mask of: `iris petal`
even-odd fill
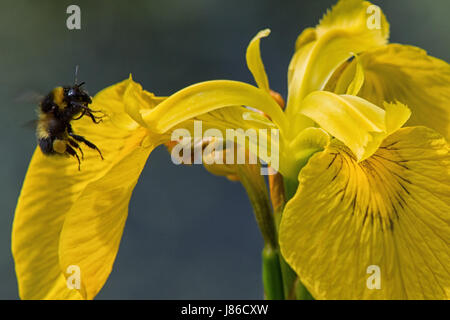
[[[317,91],[310,94],[304,101],[301,109],[301,113],[309,117],[320,125],[322,128],[347,145],[357,157],[358,161],[364,160],[375,152],[385,137],[402,126],[407,120],[410,115],[409,109],[404,105],[400,103],[387,106],[386,111],[371,103],[359,97],[348,95],[337,95],[331,92]]]
[[[67,214],[90,182],[94,181],[106,173],[125,150],[129,150],[127,143],[142,135],[142,131],[136,130],[137,124],[124,111],[123,95],[131,83],[131,78],[105,89],[97,94],[93,99],[92,109],[104,112],[107,116],[98,124],[94,124],[87,116],[73,122],[74,132],[84,136],[101,150],[105,160],[101,160],[98,153],[82,144],[84,152],[84,160],[81,164],[81,171],[78,171],[77,160],[62,156],[45,156],[38,147],[35,152],[29,166],[16,209],[12,234],[12,251],[14,257],[20,297],[24,299],[48,299],[81,298],[80,294],[75,290],[69,290],[64,277],[66,270],[61,270],[59,260],[60,237]]]
[[[450,206],[450,161],[449,146],[443,137],[432,130],[423,127],[401,128],[386,139],[376,153],[366,160],[358,163],[345,146],[335,140],[326,151],[314,155],[299,175],[299,188],[293,199],[289,201],[284,211],[280,228],[280,244],[283,256],[299,275],[302,281],[316,299],[448,299],[450,295]],[[372,288],[370,265],[380,269],[380,288]]]
[[[360,62],[364,70],[365,81],[358,95],[375,104],[382,106],[383,101],[393,102],[398,100],[412,109],[412,115],[408,123],[410,125],[424,125],[437,131],[450,140],[450,113],[449,109],[450,99],[450,64],[430,56],[422,49],[411,46],[396,44],[391,44],[365,52],[360,55]],[[346,80],[350,78],[346,75],[354,72],[348,67],[341,77]]]
[[[273,122],[278,125],[281,131],[286,127],[286,121],[285,116],[279,106],[269,94],[263,90],[241,82],[226,80],[215,80],[200,83],[190,86],[179,91],[168,98],[152,110],[142,111],[144,121],[146,122],[149,129],[158,133],[163,133],[180,123],[184,121],[220,108],[238,105],[243,105],[255,108],[269,115]]]
[[[368,28],[367,23],[369,16],[366,10],[371,6],[370,2],[358,0],[342,0],[327,13],[316,28],[316,40],[311,41],[311,37],[304,36],[307,40],[294,55],[291,66],[287,112],[291,116],[297,114],[303,99],[313,91],[323,89],[335,70],[344,62],[352,56],[352,52],[359,53],[386,43],[389,33],[389,25],[380,10],[380,28]]]
[[[128,205],[135,185],[153,147],[141,147],[141,143],[146,131],[141,129],[141,135],[136,134],[117,158],[113,165],[100,177],[88,184],[67,213],[60,236],[59,253],[61,269],[66,271],[69,266],[78,266],[81,273],[81,285],[80,292],[86,299],[93,299],[103,286],[111,271],[119,246],[128,213]]]
[[[266,29],[261,31],[253,38],[248,46],[247,50],[246,55],[247,64],[249,69],[253,75],[256,82],[259,88],[263,89],[269,93],[269,84],[266,72],[261,58],[260,47],[260,38],[267,37],[270,33],[270,29]]]

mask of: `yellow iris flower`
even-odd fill
[[[450,161],[448,139],[450,135],[450,66],[445,62],[429,56],[420,48],[388,43],[389,26],[382,12],[378,12],[378,26],[368,23],[374,8],[369,2],[358,0],[341,0],[323,18],[317,27],[307,29],[299,36],[288,72],[288,93],[286,109],[282,110],[272,96],[260,54],[260,40],[269,34],[269,30],[261,30],[249,44],[246,59],[258,87],[235,81],[222,80],[202,82],[185,88],[166,98],[158,97],[146,91],[130,78],[103,90],[93,98],[93,109],[103,110],[109,117],[99,125],[92,125],[86,118],[74,122],[74,129],[87,137],[103,151],[105,161],[99,160],[95,152],[87,149],[80,173],[72,159],[45,157],[38,148],[32,158],[16,209],[12,237],[12,246],[21,299],[93,299],[109,277],[117,253],[128,211],[128,204],[134,187],[149,155],[154,148],[171,140],[171,133],[178,128],[193,130],[194,120],[201,120],[205,128],[216,128],[224,132],[229,128],[279,129],[279,171],[285,182],[288,202],[277,206],[283,210],[278,230],[262,230],[266,242],[280,248],[284,258],[315,299],[448,299],[450,295]],[[238,175],[255,203],[266,206],[267,192],[252,167],[219,165],[210,169],[215,173],[228,176]],[[68,289],[67,268],[74,265],[81,269],[81,287],[77,290]],[[375,265],[379,271],[379,287],[370,287],[368,270]],[[257,153],[257,146],[249,146],[249,152]],[[270,157],[261,159],[270,163]]]

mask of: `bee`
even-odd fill
[[[40,148],[45,155],[67,155],[76,158],[78,162],[78,170],[80,170],[81,163],[80,158],[76,150],[80,152],[82,160],[84,155],[79,143],[82,143],[88,147],[97,151],[103,161],[102,153],[99,148],[94,144],[82,136],[74,133],[71,122],[80,119],[85,116],[89,116],[93,123],[97,124],[102,121],[102,116],[95,115],[98,111],[92,110],[89,106],[92,102],[91,98],[83,88],[84,82],[77,84],[76,76],[74,86],[59,86],[55,88],[42,99],[39,105],[36,132],[38,143]]]

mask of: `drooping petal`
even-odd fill
[[[283,214],[280,230],[280,244],[283,256],[299,275],[301,280],[316,299],[450,299],[450,149],[445,139],[434,131],[423,127],[411,127],[398,130],[386,139],[376,153],[366,160],[358,163],[346,147],[335,140],[326,151],[314,155],[299,175],[299,188],[294,198],[289,201]]]
[[[412,115],[408,123],[410,125],[424,125],[434,129],[449,139],[450,135],[450,64],[430,56],[422,49],[411,46],[396,44],[390,44],[366,52],[360,55],[360,62],[364,71],[365,81],[358,95],[376,104],[382,106],[383,101],[393,102],[398,101],[408,105],[412,111]],[[343,74],[341,82],[345,82],[354,71],[349,66]]]
[[[303,102],[300,112],[318,123],[322,128],[347,145],[357,157],[358,161],[362,161],[374,153],[378,148],[384,138],[402,126],[407,120],[410,115],[409,109],[404,105],[400,103],[387,106],[386,111],[371,103],[359,97],[348,95],[337,95],[331,92],[317,91],[310,94]]]
[[[84,159],[81,164],[81,171],[78,171],[77,159],[61,156],[45,156],[38,147],[35,152],[29,166],[16,209],[12,234],[12,248],[18,281],[20,297],[24,299],[54,299],[81,298],[77,291],[68,289],[65,278],[65,270],[61,270],[58,257],[60,234],[67,214],[87,185],[106,172],[114,163],[117,157],[126,147],[127,142],[135,136],[137,124],[124,112],[123,95],[132,80],[129,79],[103,90],[93,98],[92,109],[103,111],[106,115],[102,122],[95,124],[87,117],[72,122],[74,132],[85,137],[100,149],[104,157],[103,162],[97,152],[81,144],[84,154]]]
[[[121,152],[112,166],[102,175],[88,184],[67,213],[60,237],[59,253],[61,269],[66,270],[71,266],[77,266],[81,274],[81,287],[79,291],[83,298],[93,299],[104,285],[112,269],[119,247],[128,212],[128,205],[135,185],[150,153],[155,146],[140,146],[146,134],[146,130],[141,130],[141,135],[134,136],[132,141],[128,141],[125,148]]]
[[[253,75],[256,82],[259,88],[263,89],[269,93],[269,83],[261,57],[260,48],[260,38],[267,37],[270,33],[270,29],[266,29],[261,31],[253,38],[248,46],[246,53],[247,66]]]
[[[15,267],[18,284],[19,296],[23,299],[52,299],[57,297],[61,299],[77,299],[81,298],[76,291],[67,290],[66,279],[60,270],[58,256],[59,235],[65,218],[65,214],[83,187],[83,183],[76,185],[73,177],[76,177],[77,169],[73,159],[60,161],[44,156],[38,148],[34,154],[27,173],[16,208],[12,234],[12,251],[15,263]],[[95,173],[83,169],[82,177],[91,178]]]
[[[312,31],[308,30],[308,36],[302,41],[291,62],[290,71],[289,91],[287,109],[288,115],[295,115],[300,107],[302,99],[313,91],[323,89],[335,70],[355,53],[359,53],[386,43],[389,35],[389,26],[380,9],[376,7],[379,26],[368,28],[368,21],[371,17],[367,10],[373,5],[367,1],[357,0],[342,0],[327,13],[316,28],[315,38],[311,35]]]

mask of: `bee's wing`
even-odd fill
[[[22,127],[25,128],[29,129],[36,130],[37,124],[38,124],[38,120],[36,119],[32,120],[30,120],[22,124]]]
[[[16,96],[14,99],[17,105],[32,106],[36,107],[37,106],[38,106],[45,96],[41,94],[36,91],[30,90],[22,92]],[[21,127],[29,129],[36,130],[37,124],[38,124],[38,120],[37,119],[33,119],[28,121],[21,124]]]
[[[18,94],[14,100],[15,102],[22,103],[38,104],[43,100],[45,96],[37,92],[33,91],[28,91]]]

